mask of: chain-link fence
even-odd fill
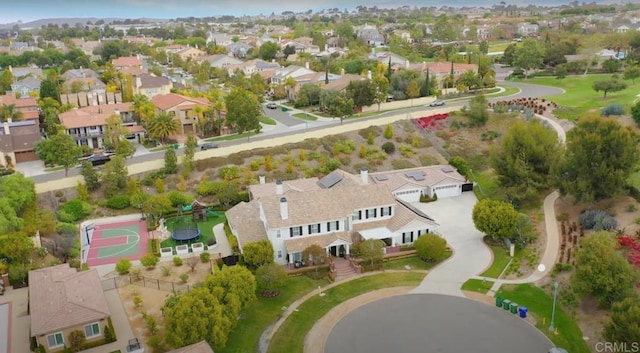
[[[141,275],[131,274],[121,275],[116,277],[108,278],[102,280],[102,287],[104,291],[115,289],[130,285],[137,285],[142,287],[153,288],[159,290],[170,292],[188,292],[192,286],[186,283],[167,281],[154,278],[150,278]]]

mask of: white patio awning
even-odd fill
[[[372,239],[384,239],[393,237],[395,235],[388,228],[384,227],[379,227],[381,228],[377,228],[358,231],[365,240]]]

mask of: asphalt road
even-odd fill
[[[326,341],[325,353],[386,353],[393,352],[416,353],[458,353],[463,352],[486,353],[508,352],[531,353],[544,353],[554,346],[547,337],[523,319],[502,309],[464,298],[434,294],[409,294],[386,298],[360,307],[351,312],[333,328]]]
[[[266,104],[262,104],[265,116],[269,117],[288,127],[294,126],[296,125],[303,124],[304,120],[293,117],[289,115],[289,112],[283,112],[279,105],[277,109],[272,109],[266,108]]]
[[[507,84],[520,88],[521,92],[519,94],[509,97],[498,97],[489,99],[489,101],[494,101],[524,97],[542,97],[559,94],[563,92],[561,89],[517,82],[509,82]],[[420,116],[412,114],[418,111],[423,111],[426,109],[436,109],[440,107],[430,108],[426,108],[422,104],[417,106],[400,110],[392,111],[364,118],[356,119],[348,119],[343,122],[345,124],[365,120],[375,119],[388,116],[394,116],[402,113],[406,113],[408,118],[419,118]],[[283,112],[279,109],[274,110],[264,107],[268,115],[289,128],[305,123],[305,121],[289,116],[287,112]],[[165,151],[159,151],[142,155],[134,156],[127,161],[127,165],[157,160],[163,158]],[[37,183],[55,180],[65,177],[64,171],[57,171],[39,175],[32,176],[32,179]],[[276,136],[285,138],[291,132],[287,128],[286,130],[274,131],[249,138],[253,141],[270,138]],[[312,131],[322,129],[340,124],[339,120],[335,118],[335,122],[331,122],[320,124],[316,122],[308,125],[307,130]],[[243,144],[247,140],[241,139],[236,140],[215,142],[221,146],[227,146]],[[461,107],[467,103],[468,99],[464,99],[459,101],[450,101],[445,104],[449,107]],[[68,176],[75,176],[80,174],[80,168],[71,168],[69,172]],[[176,151],[178,155],[183,155],[183,147]],[[498,79],[502,78],[498,73]]]

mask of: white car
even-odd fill
[[[433,107],[446,105],[444,104],[446,103],[442,100],[436,100],[428,104],[429,107]]]

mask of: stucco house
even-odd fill
[[[196,125],[197,118],[191,114],[195,106],[207,107],[210,103],[207,98],[192,98],[173,93],[168,94],[162,94],[154,96],[151,101],[156,107],[159,112],[166,112],[178,120],[181,127],[181,132],[184,133],[196,132]]]
[[[27,76],[18,81],[15,81],[11,86],[11,90],[16,93],[19,93],[21,97],[31,96],[31,94],[38,95],[42,81],[38,78],[30,76]]]
[[[94,149],[98,149],[103,148],[104,136],[106,129],[106,122],[109,117],[114,114],[120,115],[124,126],[134,126],[135,124],[133,117],[133,105],[130,103],[117,103],[113,104],[104,104],[79,108],[63,113],[59,114],[60,123],[65,127],[66,133],[73,137],[79,146],[88,146]]]
[[[149,99],[157,95],[170,93],[173,86],[172,81],[164,77],[156,76],[152,74],[144,73],[134,76],[134,93],[147,96]]]
[[[28,96],[21,96],[19,99],[14,92],[8,92],[4,95],[0,96],[0,107],[13,105],[16,110],[22,112],[22,120],[33,120],[38,121],[39,117],[39,107],[36,98]]]
[[[225,68],[231,65],[235,65],[242,64],[242,61],[231,56],[223,54],[216,54],[214,55],[206,56],[201,59],[201,63],[207,60],[212,68]]]
[[[62,264],[29,272],[29,296],[30,336],[35,338],[38,346],[43,346],[46,352],[56,352],[68,346],[69,334],[76,329],[83,332],[88,342],[104,339],[104,331],[108,324],[108,320],[111,314],[103,292],[98,272],[94,269],[78,272],[67,264]]]
[[[138,69],[143,70],[143,62],[136,56],[131,56],[129,57],[122,57],[113,59],[112,62],[113,65],[116,70],[120,71],[128,69]]]
[[[365,239],[380,239],[384,241],[388,250],[406,244],[412,244],[420,235],[436,231],[438,226],[436,221],[410,204],[419,200],[420,194],[429,195],[435,193],[444,197],[459,195],[467,181],[453,167],[444,165],[370,174],[365,170],[356,175],[338,169],[321,179],[315,178],[302,179],[266,183],[264,177],[260,176],[260,183],[249,187],[250,201],[238,204],[226,213],[231,231],[237,237],[240,251],[246,243],[268,239],[274,247],[274,262],[281,264],[294,264],[302,260],[302,252],[311,245],[321,246],[333,256],[348,255],[353,244]]]
[[[24,120],[26,121],[13,122],[9,121],[2,123],[2,127],[0,130],[0,166],[15,166],[16,163],[38,160],[35,150],[35,144],[41,140],[41,136],[39,126],[37,120]]]

